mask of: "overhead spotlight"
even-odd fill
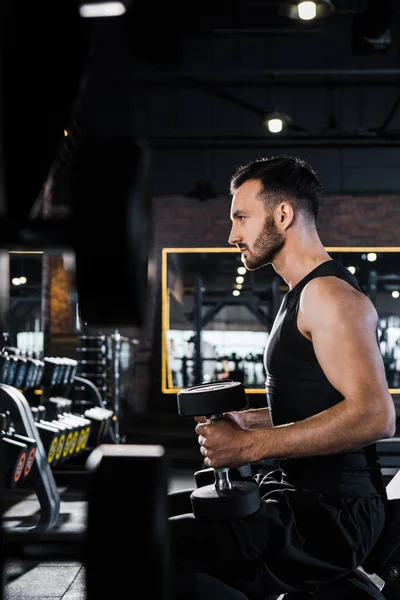
[[[131,0],[110,0],[106,1],[100,0],[80,0],[79,5],[79,13],[81,17],[86,18],[117,17],[125,14],[128,9]]]
[[[295,20],[311,20],[325,18],[331,15],[336,10],[331,0],[316,0],[314,1],[286,2],[280,2],[279,13],[283,16]]]
[[[271,133],[276,134],[281,132],[292,123],[291,119],[287,115],[280,112],[275,111],[266,115],[266,116],[263,120],[263,126]]]

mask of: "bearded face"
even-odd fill
[[[283,247],[285,242],[285,237],[278,230],[272,215],[267,215],[262,229],[252,246],[245,244],[240,244],[240,249],[244,249],[242,256],[242,261],[245,267],[249,270],[255,270],[272,262]]]

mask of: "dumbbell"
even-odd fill
[[[72,434],[72,438],[69,449],[69,456],[79,454],[81,448],[78,446],[80,435],[80,428],[78,424],[70,419],[65,417],[65,415],[58,415],[56,420],[65,426],[70,430]]]
[[[195,517],[204,519],[239,518],[256,512],[260,507],[260,496],[257,484],[252,481],[232,481],[229,474],[229,468],[222,467],[214,469],[214,483],[199,487],[191,493],[190,499]],[[223,413],[243,409],[246,405],[246,395],[242,382],[227,381],[213,382],[183,388],[177,393],[178,413],[183,416],[204,416],[215,421],[223,418]]]
[[[24,479],[24,471],[28,456],[28,446],[22,441],[14,439],[14,436],[8,434],[8,416],[4,413],[0,413],[0,437],[2,461],[2,472],[3,484],[6,489],[13,489],[18,483]]]
[[[82,452],[85,448],[88,442],[90,436],[91,428],[91,421],[81,415],[73,413],[63,412],[62,416],[65,421],[69,422],[77,427],[79,432],[79,435],[77,443],[76,452],[78,453]]]
[[[36,440],[32,438],[18,433],[14,433],[12,438],[26,445],[27,447],[27,456],[22,475],[20,479],[20,483],[28,478],[33,467],[36,457],[37,448],[37,444]]]
[[[234,468],[229,468],[229,476],[232,481],[252,481],[252,477],[253,477],[251,468],[249,464],[245,464]],[[194,475],[196,486],[198,488],[207,485],[211,484],[215,481],[215,476],[214,469],[210,467],[211,468],[203,468],[195,472]]]
[[[104,438],[112,418],[113,414],[111,410],[97,406],[86,409],[83,416],[91,421],[91,428],[90,435],[89,439],[87,443],[90,446],[95,446],[103,441],[103,437]]]
[[[37,446],[37,441],[32,437],[19,433],[11,419],[11,415],[9,410],[0,411],[0,431],[1,435],[26,445],[26,460],[21,474],[19,478],[19,483],[23,482],[29,476],[36,458]]]
[[[57,461],[56,455],[59,443],[59,439],[60,435],[59,429],[47,422],[40,420],[35,423],[37,428],[47,456],[47,462],[54,467]]]

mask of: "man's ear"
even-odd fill
[[[287,202],[282,202],[278,207],[278,225],[282,230],[286,230],[292,223],[294,219],[294,210],[291,204]]]

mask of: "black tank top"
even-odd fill
[[[266,386],[267,400],[274,426],[299,421],[323,411],[343,400],[343,395],[330,384],[318,362],[311,342],[301,334],[297,326],[297,317],[301,293],[308,282],[317,277],[334,276],[347,282],[360,292],[365,293],[354,276],[337,260],[328,260],[318,266],[299,282],[285,295],[269,336],[264,355],[264,364],[267,375]],[[376,444],[359,449],[336,454],[297,459],[289,459],[278,461],[285,474],[288,481],[297,487],[313,489],[330,496],[347,497],[386,496],[381,470],[376,451]]]

